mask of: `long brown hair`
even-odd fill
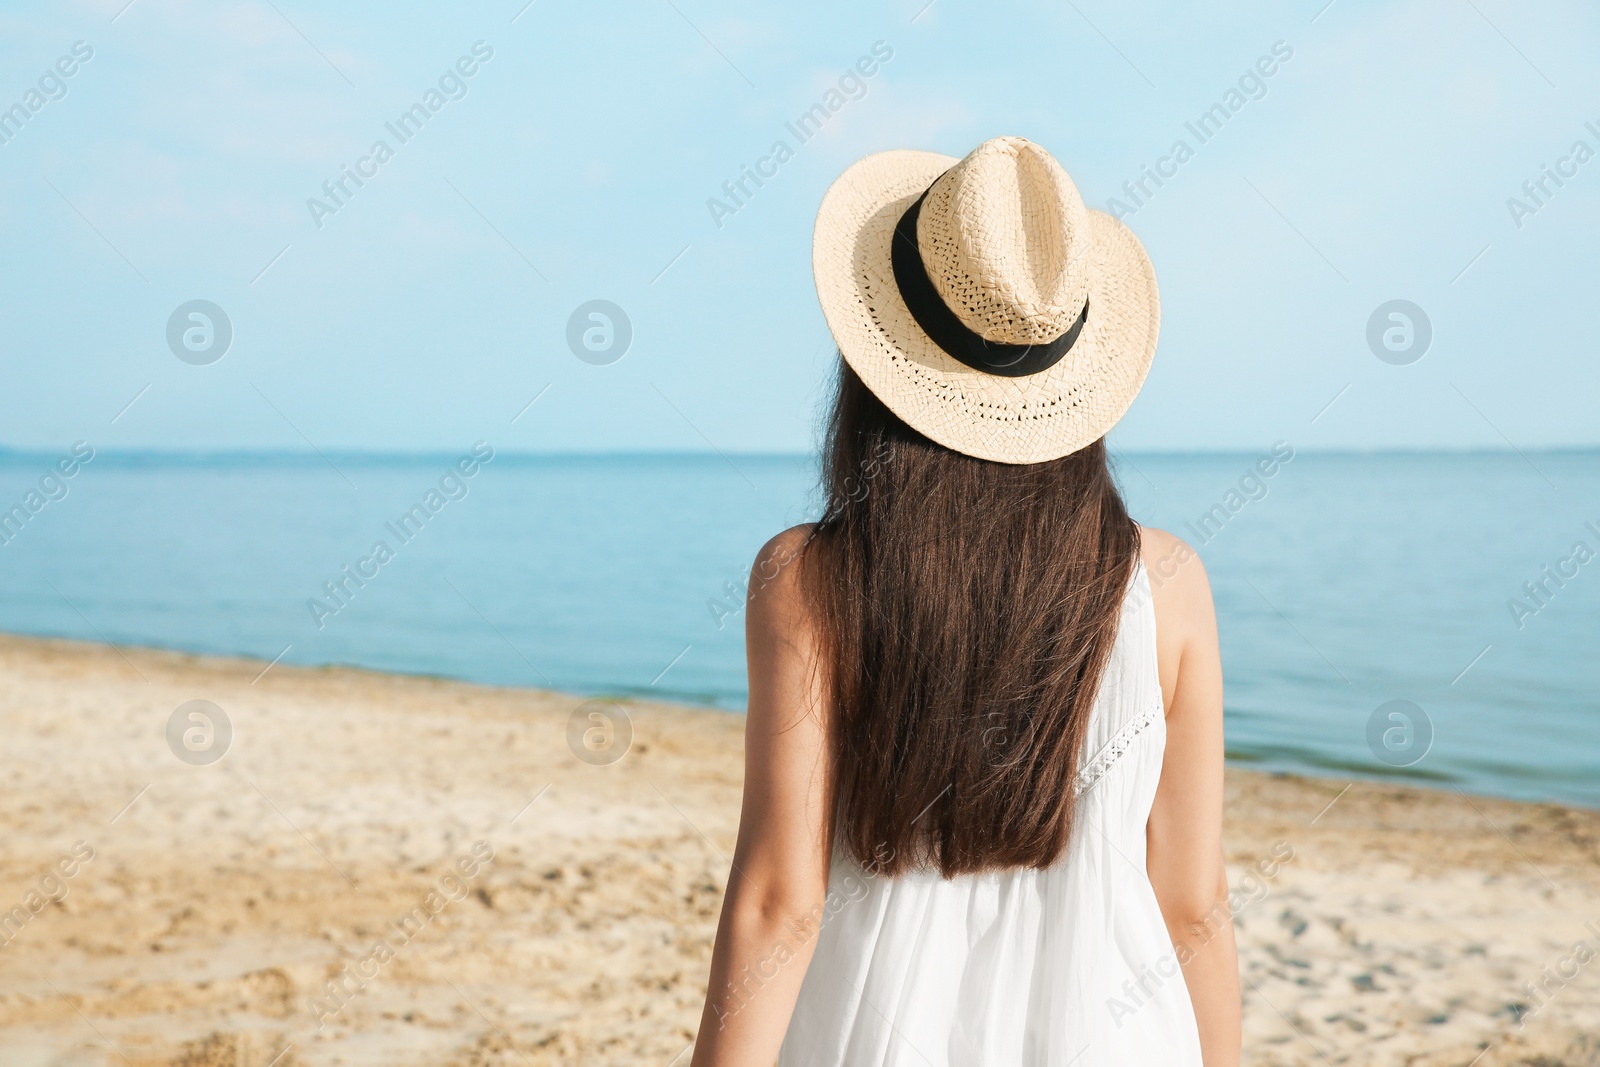
[[[838,850],[883,875],[934,866],[946,877],[985,870],[1047,866],[1062,854],[1071,830],[1076,766],[1098,686],[1118,631],[1121,604],[1139,552],[1139,535],[1112,477],[1103,440],[1054,461],[1014,466],[970,457],[932,442],[891,413],[842,361],[823,456],[824,513],[807,546],[803,578],[823,638],[831,689],[832,823]]]

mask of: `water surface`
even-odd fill
[[[16,632],[407,672],[599,694],[649,696],[741,709],[745,698],[740,600],[751,559],[766,537],[815,514],[814,467],[809,457],[718,456],[496,457],[467,478],[455,467],[461,456],[233,456],[210,458],[96,455],[0,549],[0,628]],[[1243,764],[1326,775],[1396,775],[1471,791],[1600,805],[1600,562],[1572,563],[1576,541],[1600,552],[1600,453],[1297,455],[1262,477],[1257,454],[1120,456],[1119,474],[1137,518],[1174,531],[1201,549],[1216,593],[1226,671],[1229,757]],[[1394,770],[1372,756],[1366,723],[1381,703],[1412,700],[1433,723],[1433,746],[1415,766]],[[0,508],[24,501],[57,457],[0,453]]]

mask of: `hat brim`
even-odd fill
[[[868,156],[848,168],[830,187],[819,210],[814,234],[813,267],[820,304],[843,358],[869,388],[897,416],[935,442],[973,457],[1013,464],[1043,462],[1075,452],[1104,436],[1128,409],[1150,370],[1159,331],[1159,298],[1152,265],[1141,243],[1125,225],[1106,213],[1090,210],[1088,315],[1084,330],[1065,357],[1045,371],[1019,378],[995,376],[968,367],[947,354],[916,323],[895,286],[890,257],[894,228],[900,217],[936,178],[960,160],[928,151],[889,151]]]

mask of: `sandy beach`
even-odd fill
[[[724,713],[628,702],[632,747],[611,766],[580,761],[567,743],[577,697],[338,669],[315,670],[6,636],[0,639],[0,720],[6,740],[0,842],[0,1065],[290,1067],[303,1065],[686,1064],[737,821],[742,720]],[[1227,836],[1245,983],[1245,1062],[1253,1064],[1600,1065],[1600,887],[1600,813],[1342,780],[1307,780],[1230,771]],[[191,700],[214,701],[232,724],[225,755],[208,765],[181,741],[169,745],[169,718]]]

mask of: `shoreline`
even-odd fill
[[[209,662],[259,666],[259,673],[286,670],[321,675],[342,671],[361,677],[447,683],[490,692],[519,692],[540,693],[574,701],[603,700],[628,706],[637,705],[742,717],[744,710],[688,700],[670,694],[664,699],[654,699],[622,688],[585,694],[541,687],[503,685],[455,675],[386,669],[349,663],[285,664],[244,653],[202,651],[159,645],[121,645],[66,636],[0,631],[0,644],[9,641],[94,650],[135,652],[144,655],[176,657],[186,664]],[[1463,794],[1479,799],[1600,813],[1600,805],[1464,790],[1447,774],[1401,767],[1386,775],[1329,760],[1320,771],[1295,768],[1268,768],[1270,758],[1247,749],[1234,749],[1224,753],[1228,772],[1311,782],[1359,782],[1367,785]]]
[[[691,1042],[737,823],[742,716],[620,697],[632,728],[632,749],[612,766],[581,762],[568,746],[569,718],[585,697],[346,667],[266,666],[266,661],[0,634],[0,712],[10,742],[0,856],[0,911],[43,900],[0,949],[0,1042],[26,1063],[123,1063],[145,1065],[332,1064],[671,1063]],[[1246,1062],[1269,1063],[1548,1064],[1593,1062],[1600,1025],[1600,971],[1574,959],[1579,942],[1600,953],[1600,812],[1375,780],[1306,778],[1228,767],[1225,836],[1244,980]],[[222,706],[233,728],[228,752],[210,765],[180,760],[168,743],[167,720],[190,699]]]

